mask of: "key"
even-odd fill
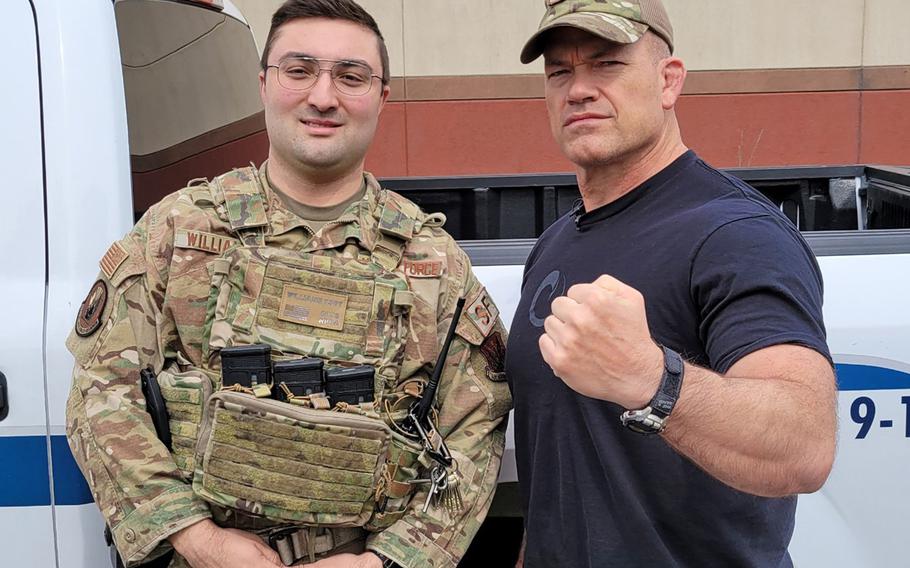
[[[440,493],[445,490],[448,482],[445,468],[437,465],[430,470],[431,485],[423,508],[423,513],[427,512],[431,503],[434,507],[438,507]]]
[[[462,496],[458,487],[458,478],[457,471],[453,471],[447,475],[445,488],[442,491],[442,499],[443,505],[449,516],[454,518],[461,510],[463,506]]]
[[[427,513],[430,505],[434,497],[436,488],[434,483],[429,489],[427,495],[426,500],[422,509],[422,511],[425,515]]]
[[[439,466],[439,472],[438,479],[432,501],[433,507],[437,509],[442,506],[443,500],[443,496],[445,495],[448,485],[448,479],[445,468]]]

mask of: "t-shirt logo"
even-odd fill
[[[559,270],[555,270],[543,279],[533,297],[529,307],[529,321],[534,327],[543,328],[545,318],[551,314],[551,304],[553,299],[566,293],[566,280]]]

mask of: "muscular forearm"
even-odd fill
[[[802,382],[773,377],[751,378],[736,376],[734,369],[724,377],[687,363],[682,393],[664,434],[665,439],[678,451],[689,458],[714,477],[739,490],[761,496],[774,497],[815,491],[823,484],[830,470],[834,454],[836,421],[833,389],[813,389]]]
[[[739,490],[764,496],[779,496],[817,490],[826,479],[833,461],[836,425],[834,376],[829,361],[816,350],[792,344],[780,344],[760,349],[741,358],[722,376],[687,363],[679,399],[663,433],[668,443],[716,478]],[[592,284],[578,284],[552,302],[552,315],[545,320],[545,332],[539,340],[542,355],[555,374],[576,392],[592,398],[608,401],[630,410],[644,408],[659,388],[663,354],[650,335],[642,293],[609,276],[602,276]]]

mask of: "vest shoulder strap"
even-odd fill
[[[378,224],[379,238],[372,254],[373,260],[388,270],[394,270],[400,263],[407,245],[419,229],[426,216],[416,204],[394,192],[383,190],[381,205],[378,209]]]
[[[238,235],[246,246],[263,245],[265,231],[268,225],[268,219],[265,207],[265,199],[259,179],[259,172],[255,167],[237,168],[216,178],[208,185],[216,203],[223,203],[232,231]]]

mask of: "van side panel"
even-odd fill
[[[858,256],[822,256],[818,258],[825,282],[824,312],[829,346],[836,363],[839,387],[839,423],[838,452],[833,470],[827,482],[818,493],[800,497],[791,552],[795,565],[803,567],[908,565],[904,548],[910,479],[907,468],[910,457],[910,353],[907,348],[910,335],[910,308],[903,295],[910,277],[910,254],[880,254]]]
[[[73,360],[64,345],[78,309],[98,273],[98,261],[112,242],[122,237],[132,225],[132,211],[125,102],[113,5],[110,1],[34,0],[37,12],[41,57],[47,178],[48,276],[46,335],[46,363],[55,504],[56,531],[59,568],[105,568],[111,564],[103,536],[103,523],[84,481],[78,473],[65,441],[65,406],[71,382]],[[26,566],[51,566],[55,563],[31,561]]]
[[[5,33],[0,34],[0,75],[9,78],[0,92],[0,105],[7,110],[0,133],[0,168],[3,172],[7,212],[0,226],[0,305],[0,370],[8,381],[9,414],[0,426],[0,564],[11,566],[53,566],[55,562],[50,485],[49,484],[47,422],[42,345],[45,295],[45,232],[41,124],[36,26],[29,0],[14,0],[4,8]]]

